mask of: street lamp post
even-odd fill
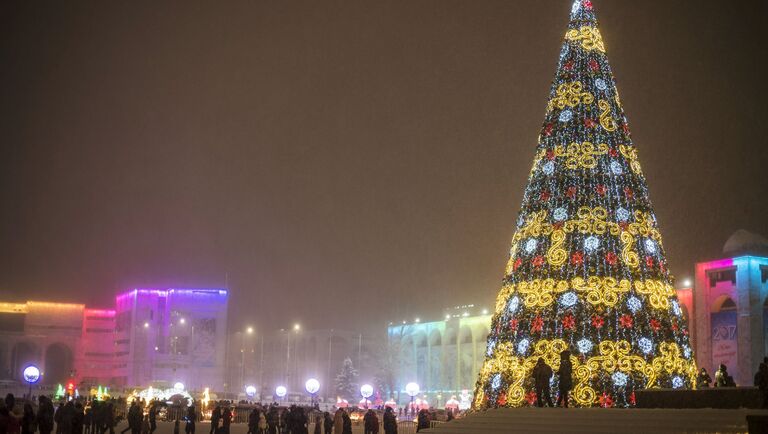
[[[415,396],[419,394],[420,392],[420,387],[417,383],[413,382],[411,382],[407,384],[405,388],[406,392],[410,397],[410,403],[411,411],[413,411],[413,404]]]
[[[318,380],[314,378],[310,378],[310,379],[306,381],[305,386],[306,391],[310,394],[311,401],[310,402],[312,407],[314,407],[315,397],[320,388],[320,384]]]
[[[41,376],[40,370],[37,366],[33,365],[29,365],[23,370],[22,374],[24,381],[28,383],[29,388],[29,392],[27,398],[31,400],[32,398],[32,385],[36,383],[40,380]]]
[[[373,387],[369,384],[365,384],[360,387],[360,392],[365,401],[365,408],[368,409],[369,398],[373,395]]]

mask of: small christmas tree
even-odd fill
[[[531,403],[533,391],[532,368],[540,357],[557,371],[561,352],[570,349],[573,368],[572,400],[579,406],[632,406],[636,389],[657,387],[680,388],[693,386],[696,370],[685,322],[673,287],[655,214],[606,54],[591,1],[577,0],[573,4],[569,24],[546,111],[546,115],[512,243],[506,274],[497,301],[487,346],[487,356],[478,378],[473,407],[521,406]]]
[[[337,393],[340,397],[348,399],[354,399],[358,394],[358,384],[357,386],[358,372],[354,367],[351,358],[345,358],[341,369],[339,373],[336,377],[336,384],[335,384]]]

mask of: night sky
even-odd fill
[[[299,320],[307,327],[379,328],[386,321],[437,316],[445,306],[469,303],[491,306],[500,283],[570,9],[569,0],[344,1],[143,2],[2,2],[0,15],[0,300],[64,300],[109,307],[117,290],[134,287],[231,287],[232,324],[278,329]],[[695,261],[717,258],[728,235],[740,228],[768,235],[768,168],[766,57],[765,33],[768,17],[765,1],[594,0],[608,54],[647,179],[673,273],[680,280],[692,276]]]

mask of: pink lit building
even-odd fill
[[[745,231],[739,231],[730,237],[724,248],[725,258],[697,264],[693,288],[678,289],[678,296],[688,318],[698,367],[705,367],[712,377],[719,364],[725,364],[738,385],[752,385],[752,377],[768,351],[768,240]]]
[[[183,382],[190,391],[208,386],[213,390],[223,390],[228,294],[224,289],[171,289],[136,289],[117,295],[114,309],[90,309],[81,304],[37,302],[15,303],[0,303],[0,379],[20,380],[23,367],[33,363],[42,369],[44,384],[64,383],[71,379],[81,386],[96,385],[142,387],[150,384]]]

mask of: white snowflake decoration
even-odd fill
[[[673,388],[680,388],[684,386],[684,381],[680,376],[676,376],[672,378],[672,384]]]
[[[630,212],[626,209],[621,207],[619,208],[618,208],[616,212],[618,220],[623,222],[627,221],[630,217]]]
[[[636,313],[638,311],[642,308],[642,304],[641,300],[634,296],[632,296],[627,299],[627,306],[632,313]]]
[[[656,253],[657,249],[656,242],[653,240],[648,238],[644,240],[644,244],[645,248],[648,253],[652,254]]]
[[[517,347],[518,353],[522,355],[526,353],[529,347],[530,343],[528,339],[523,339],[518,343]]]
[[[612,161],[610,164],[610,168],[613,174],[619,176],[623,174],[623,169],[620,163],[616,161]]]
[[[558,208],[556,209],[555,209],[553,214],[554,220],[558,222],[563,221],[568,218],[567,211],[563,208]]]
[[[649,338],[643,337],[638,340],[638,346],[644,354],[650,354],[653,349],[653,344],[652,342]]]
[[[583,338],[578,341],[577,342],[577,346],[580,352],[580,353],[585,354],[589,352],[593,349],[593,344],[590,340],[586,338]]]
[[[598,238],[594,236],[588,236],[584,241],[584,248],[587,253],[593,253],[599,246],[600,242]]]
[[[674,314],[679,317],[682,315],[682,310],[677,300],[671,302],[671,307]]]
[[[496,341],[490,341],[488,345],[487,352],[487,356],[490,357],[493,355],[495,349],[496,343]]]
[[[611,376],[613,381],[615,385],[620,387],[625,386],[626,386],[628,378],[628,375],[622,372],[618,371],[616,371]]]
[[[514,313],[518,310],[520,300],[518,296],[515,296],[510,299],[508,307],[508,312],[513,313]]]
[[[605,81],[601,78],[597,78],[595,81],[595,85],[599,90],[604,91],[607,89],[607,85]]]
[[[491,381],[491,385],[494,390],[498,390],[501,385],[501,375],[502,374],[498,373],[493,376],[493,377]]]
[[[542,171],[547,175],[551,175],[554,173],[555,167],[554,163],[552,161],[548,161],[542,165]]]
[[[690,358],[692,354],[691,348],[687,345],[684,345],[683,348],[683,354],[686,359],[690,359]]]
[[[527,240],[525,245],[525,249],[527,253],[531,253],[536,249],[538,242],[536,239],[532,238]]]
[[[578,301],[578,297],[575,292],[570,291],[572,292],[567,292],[561,296],[560,300],[560,304],[565,307],[571,307],[575,305]]]
[[[573,113],[569,110],[563,110],[559,116],[559,121],[565,123],[569,122],[572,118],[573,117]]]

